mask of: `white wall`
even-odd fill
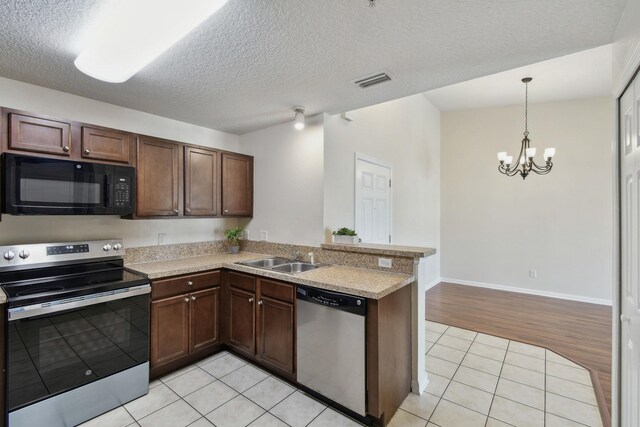
[[[611,235],[613,229],[611,147],[612,123],[611,99],[606,97],[529,105],[529,122],[532,144],[541,152],[545,147],[555,146],[557,150],[552,172],[545,176],[531,175],[524,181],[519,177],[508,177],[498,174],[496,152],[505,150],[516,156],[523,130],[522,105],[442,113],[442,277],[451,279],[505,286],[542,293],[561,294],[606,302],[612,299],[613,249]],[[529,278],[529,270],[537,270],[537,279]]]
[[[0,105],[7,107],[110,127],[185,142],[234,151],[239,151],[239,137],[234,135],[77,96],[0,77]],[[131,247],[157,244],[157,233],[166,233],[165,243],[179,243],[209,240],[215,238],[222,238],[224,229],[237,224],[237,220],[210,219],[158,220],[124,220],[111,216],[58,217],[54,216],[26,217],[3,215],[0,224],[0,244],[5,244],[124,237],[126,245]]]
[[[393,185],[392,244],[424,246],[440,249],[440,112],[422,95],[416,95],[349,112],[350,122],[341,119],[339,115],[325,117],[324,186],[324,216],[325,238],[329,239],[330,231],[342,227],[353,228],[355,223],[354,202],[355,152],[364,154],[392,165]],[[440,276],[439,254],[427,259],[428,282],[435,280]]]
[[[268,241],[317,246],[323,241],[323,153],[324,138],[323,115],[307,118],[306,128],[300,132],[294,129],[292,123],[286,123],[242,135],[240,139],[241,151],[254,156],[254,217],[247,226],[251,240],[258,240],[260,230],[268,231]]]

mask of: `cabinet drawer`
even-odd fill
[[[256,286],[256,279],[252,276],[242,274],[238,273],[230,272],[228,274],[228,284],[232,287],[245,290],[251,292],[255,292]]]
[[[220,285],[220,271],[214,271],[200,274],[188,275],[177,277],[176,278],[152,281],[152,299],[156,299],[190,292],[202,289],[218,286]]]
[[[260,295],[277,299],[288,302],[293,303],[295,295],[295,285],[291,284],[285,283],[262,279],[260,279]]]

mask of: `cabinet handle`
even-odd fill
[[[191,209],[186,209],[186,212],[189,213],[191,212]]]
[[[189,302],[189,298],[187,297],[183,300],[185,300],[185,302]]]
[[[225,209],[224,212],[227,213],[230,211],[227,209]]]
[[[254,302],[254,298],[252,297],[247,300],[250,302]]]
[[[65,152],[69,152],[70,150],[69,146],[63,146],[63,151]]]
[[[196,300],[196,297],[195,296],[191,296],[191,300],[194,301]]]
[[[263,303],[263,302],[261,299],[258,303],[258,305],[262,305]]]
[[[173,212],[177,214],[179,212],[178,209],[174,209]]]
[[[192,286],[193,284],[193,282],[189,280],[187,283],[188,286]]]
[[[84,152],[85,155],[90,155],[91,151],[89,149],[85,149]]]

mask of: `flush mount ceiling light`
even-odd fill
[[[187,7],[184,2],[169,0],[113,0],[106,2],[89,30],[81,52],[74,62],[75,66],[84,73],[94,78],[113,83],[125,82],[226,4],[227,0],[190,0]]]
[[[295,107],[294,110],[295,114],[294,119],[294,128],[297,130],[303,130],[305,127],[305,121],[304,108],[302,107]]]
[[[531,148],[530,144],[528,128],[528,83],[532,81],[531,77],[522,78],[522,82],[525,83],[525,126],[524,137],[521,142],[521,147],[519,155],[517,157],[519,163],[512,167],[513,157],[508,155],[507,152],[499,152],[497,155],[499,162],[498,168],[499,172],[508,176],[514,176],[519,173],[524,180],[529,173],[533,172],[539,175],[546,175],[551,171],[553,164],[552,159],[555,154],[555,148],[546,148],[543,155],[544,165],[535,164],[534,157],[536,153],[536,148]]]

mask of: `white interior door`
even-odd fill
[[[355,178],[355,229],[363,243],[391,243],[391,167],[383,164],[375,160],[356,153]]]
[[[639,207],[640,199],[640,77],[636,77],[634,81],[620,98],[620,156],[621,244],[621,282],[620,299],[621,325],[620,356],[621,376],[620,380],[621,412],[621,427],[640,427],[640,273],[639,265],[640,247]]]

